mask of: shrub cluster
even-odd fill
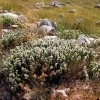
[[[96,77],[100,77],[100,39],[95,39],[95,40],[91,42],[91,44],[87,46],[88,48],[93,49],[93,52],[95,52],[94,55],[94,59],[90,64],[89,68],[92,75],[91,75],[93,79],[98,78]]]
[[[30,43],[30,42],[25,43],[20,46],[18,46],[14,49],[11,50],[11,56],[7,58],[4,59],[5,68],[3,69],[8,72],[7,73],[9,82],[12,88],[17,88],[19,85],[19,83],[27,83],[31,84],[34,80],[43,83],[57,83],[62,75],[67,74],[67,76],[74,75],[80,70],[83,70],[84,65],[85,66],[89,67],[89,64],[93,61],[94,57],[94,53],[92,49],[91,50],[91,46],[89,50],[88,46],[84,46],[80,45],[80,47],[77,42],[73,40],[55,39],[37,39]]]
[[[1,38],[0,40],[2,47],[6,49],[7,48],[16,47],[14,46],[19,45],[24,42],[28,41],[28,37],[26,36],[31,35],[29,34],[34,32],[31,30],[19,29],[15,29],[17,30],[9,30],[6,34],[5,32],[2,36],[2,40]]]

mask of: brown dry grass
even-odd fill
[[[70,91],[66,93],[68,96],[69,97],[65,97],[60,93],[56,93],[55,95],[51,95],[51,96],[50,100],[100,100],[100,88],[99,84],[100,83],[96,84],[92,82],[84,82],[77,80],[78,81],[70,82],[70,84],[66,86],[67,83],[65,83],[63,84],[58,86],[57,88],[63,89],[67,87],[70,88]]]
[[[99,9],[94,8],[94,5],[98,4],[99,2],[100,4],[100,0],[95,1],[93,0],[82,0],[84,1],[78,0],[71,0],[72,4],[70,5],[71,4],[66,4],[66,6],[61,8],[58,8],[52,7],[49,9],[44,9],[38,6],[37,9],[29,5],[36,5],[38,1],[39,2],[43,2],[42,1],[44,2],[46,6],[50,4],[53,0],[48,0],[50,1],[44,0],[25,0],[27,1],[23,0],[16,0],[18,1],[12,0],[0,0],[0,9],[5,9],[15,12],[24,14],[30,21],[30,22],[34,22],[33,23],[42,18],[46,18],[56,21],[60,29],[63,27],[72,29],[76,27],[74,23],[76,20],[77,19],[81,18],[83,19],[83,23],[82,24],[78,26],[78,29],[82,30],[84,33],[89,34],[99,34],[100,32],[100,26],[97,26],[96,23],[97,22],[100,20],[99,15],[100,17]],[[74,13],[68,13],[69,10],[74,10]],[[62,18],[59,17],[60,14],[64,14],[64,17]],[[58,0],[64,3],[67,1],[64,0]]]

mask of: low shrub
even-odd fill
[[[14,47],[18,45],[22,45],[20,44],[23,43],[27,41],[28,41],[28,36],[35,33],[34,32],[33,30],[17,29],[15,30],[9,30],[6,34],[5,32],[2,36],[2,39],[0,39],[1,44],[4,49],[10,48]]]
[[[3,28],[9,28],[12,24],[16,23],[14,19],[7,16],[1,16],[1,22],[3,26]]]
[[[59,30],[59,33],[58,31],[57,35],[59,38],[68,39],[74,39],[72,38],[77,39],[80,34],[84,34],[79,30]]]
[[[7,58],[4,59],[5,69],[4,67],[5,72],[7,71],[8,80],[9,80],[8,82],[11,87],[12,88],[17,89],[20,83],[34,84],[31,82],[37,81],[42,83],[40,84],[49,83],[58,83],[60,79],[60,77],[66,74],[67,78],[70,78],[76,75],[80,70],[82,71],[84,66],[90,67],[89,66],[89,65],[94,58],[94,52],[86,46],[79,45],[73,40],[55,39],[37,39],[30,43],[30,42],[25,43],[20,46],[18,46],[14,49],[11,50],[11,56]]]

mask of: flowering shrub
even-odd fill
[[[23,42],[24,42],[28,41],[28,37],[27,39],[28,34],[32,33],[34,31],[30,30],[18,29],[14,30],[9,30],[6,34],[5,32],[2,36],[2,39],[0,39],[1,44],[3,48],[7,48],[16,47],[14,46],[19,45]]]
[[[90,67],[90,69],[92,73],[89,73],[93,75],[90,75],[94,77],[92,77],[93,79],[96,78],[100,77],[100,61],[98,62],[91,62]]]
[[[37,39],[30,43],[30,42],[25,43],[20,46],[18,46],[14,49],[11,50],[11,56],[7,58],[4,59],[4,62],[5,66],[4,70],[7,71],[9,77],[8,77],[11,87],[15,88],[19,86],[19,83],[25,83],[30,84],[35,80],[41,82],[42,84],[46,82],[47,83],[51,83],[51,82],[55,83],[59,80],[62,75],[67,74],[67,76],[74,75],[80,70],[84,70],[83,69],[84,66],[88,66],[91,61],[93,60],[94,54],[93,52],[86,47],[84,46],[80,46],[73,40],[55,39]]]
[[[89,69],[91,73],[89,73],[93,75],[90,75],[93,77],[91,78],[96,78],[100,77],[100,39],[94,39],[96,40],[92,41],[90,45],[87,45],[88,48],[93,49],[93,52],[95,52],[94,56],[94,60],[90,63]]]

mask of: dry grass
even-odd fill
[[[67,86],[66,82],[65,84],[60,84],[62,85],[56,86],[57,89],[61,88],[59,89],[65,89],[67,87],[71,89],[68,91],[66,91],[66,93],[68,97],[63,96],[62,94],[58,92],[56,93],[55,94],[55,95],[52,93],[50,100],[100,100],[100,90],[98,84],[96,84],[92,82],[84,82],[77,80],[71,83],[71,84]]]
[[[84,1],[78,0],[71,0],[72,4],[70,5],[71,4],[66,4],[66,6],[61,8],[56,8],[52,7],[49,9],[44,9],[38,6],[38,9],[36,9],[33,7],[28,5],[34,5],[38,3],[36,2],[42,2],[42,1],[46,4],[44,5],[48,5],[54,0],[48,0],[50,1],[44,0],[16,0],[18,1],[12,0],[0,0],[0,9],[5,9],[19,13],[21,13],[27,17],[30,21],[34,23],[35,22],[40,19],[46,18],[56,21],[59,27],[60,28],[65,27],[63,28],[71,29],[76,28],[75,24],[73,23],[77,20],[75,19],[79,19],[82,18],[83,20],[82,24],[78,25],[77,28],[83,31],[84,33],[89,34],[99,34],[100,32],[100,26],[97,26],[96,23],[97,22],[100,20],[99,15],[100,17],[99,9],[94,8],[94,5],[98,4],[99,2],[100,4],[100,0],[95,1],[93,0],[82,0]],[[70,10],[74,10],[74,13],[69,13],[68,11]],[[67,1],[64,0],[58,0],[64,3]],[[59,17],[62,13],[64,16],[63,18]]]

